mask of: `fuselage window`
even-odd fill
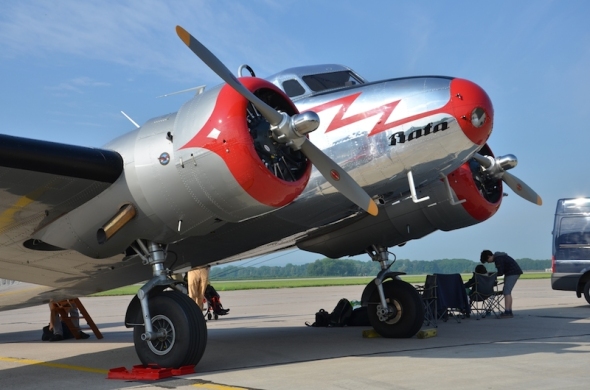
[[[282,82],[282,85],[285,92],[289,97],[295,97],[301,95],[305,93],[305,90],[297,80],[293,79]]]
[[[325,90],[346,87],[363,83],[358,79],[349,71],[340,71],[336,72],[303,76],[303,80],[313,92],[317,92]]]

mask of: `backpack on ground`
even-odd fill
[[[348,299],[342,298],[337,304],[333,311],[329,314],[330,326],[341,327],[347,325],[350,318],[352,314],[352,306]]]
[[[348,321],[347,326],[372,326],[369,320],[368,311],[368,306],[358,307],[353,310],[350,318]]]
[[[54,335],[54,331],[49,329],[49,325],[42,327],[42,341],[48,341],[52,339]],[[62,329],[63,335],[62,333],[63,340],[74,338],[74,336],[65,322],[61,321]]]
[[[306,323],[307,326],[316,327],[340,327],[348,325],[349,320],[351,317],[353,312],[351,303],[346,298],[342,298],[331,313],[329,313],[323,309],[320,309],[315,315],[315,322],[312,324]]]
[[[320,309],[315,315],[315,321],[312,325],[307,322],[305,323],[307,326],[316,327],[328,327],[330,324],[330,314],[326,311],[324,309]]]

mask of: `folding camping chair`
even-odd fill
[[[463,282],[460,274],[434,274],[436,287],[438,318],[447,321],[449,317],[453,317],[458,322],[468,314],[470,309],[469,304]]]
[[[494,273],[490,275],[485,274],[473,273],[473,280],[474,283],[469,294],[471,311],[475,314],[477,320],[486,317],[487,314],[492,312],[491,303],[494,292],[494,286],[497,282],[496,274]]]
[[[475,313],[477,321],[478,319],[486,317],[488,313],[492,313],[498,318],[503,309],[502,308],[502,302],[503,296],[502,292],[498,290],[497,283],[497,273],[487,274],[482,274],[474,273],[473,277],[475,282],[469,295],[471,311]]]
[[[221,303],[220,296],[211,284],[208,284],[205,291],[205,295],[206,307],[204,307],[204,314],[210,321],[213,317],[216,321],[220,315],[225,315],[229,313],[230,309],[224,309]]]
[[[423,304],[424,308],[424,324],[428,326],[432,326],[437,327],[438,312],[437,305],[437,294],[436,277],[433,275],[427,275],[424,286],[421,287],[420,291]]]
[[[497,281],[497,282],[494,286],[494,293],[492,297],[492,302],[491,300],[490,304],[493,309],[494,313],[500,314],[505,311],[504,304],[504,297],[502,285],[504,284],[503,280],[501,281]]]

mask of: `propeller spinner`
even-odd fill
[[[516,194],[529,201],[538,205],[542,205],[542,199],[536,192],[525,183],[514,175],[513,175],[506,171],[515,167],[518,162],[516,157],[510,154],[496,158],[489,156],[485,156],[477,153],[473,156],[484,168],[486,173],[497,179],[502,179]]]
[[[178,25],[176,31],[181,40],[212,70],[224,81],[245,98],[250,101],[271,125],[271,130],[276,141],[287,144],[295,150],[300,150],[312,163],[329,183],[351,201],[375,217],[378,212],[378,207],[368,194],[354,180],[349,174],[323,152],[309,141],[307,134],[317,129],[319,125],[319,116],[315,113],[310,111],[290,116],[276,110],[264,102],[245,87],[217,57],[188,32]]]

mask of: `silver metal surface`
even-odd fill
[[[51,189],[6,225],[0,227],[0,277],[50,285],[72,294],[80,295],[150,279],[151,271],[141,265],[142,254],[134,255],[127,252],[138,238],[166,245],[179,256],[174,266],[178,269],[211,263],[232,261],[296,246],[333,257],[363,253],[367,246],[377,244],[388,247],[419,238],[436,230],[452,230],[480,222],[461,206],[452,206],[453,192],[441,180],[467,162],[480,147],[467,137],[451,111],[443,109],[451,100],[450,92],[451,78],[421,77],[394,79],[368,83],[349,68],[332,65],[290,69],[271,78],[277,86],[292,76],[304,83],[306,75],[344,71],[359,82],[316,92],[310,88],[295,101],[300,112],[311,111],[317,114],[320,124],[309,136],[310,141],[331,159],[360,186],[361,190],[382,203],[378,217],[369,217],[341,193],[314,168],[302,193],[294,202],[279,208],[262,204],[247,192],[244,183],[238,183],[226,160],[234,158],[232,153],[214,152],[204,147],[190,147],[195,139],[211,139],[220,135],[206,127],[218,105],[223,86],[214,87],[190,99],[178,112],[151,119],[138,128],[110,142],[105,148],[117,151],[124,158],[124,172],[110,188],[91,182],[69,181],[37,173],[26,173],[31,184],[18,182],[20,172],[0,167],[0,180],[9,190],[1,189],[4,211],[18,203],[20,197],[48,184]],[[108,220],[107,210],[118,210],[125,201],[136,205],[137,215],[101,246],[96,240],[96,233]],[[293,118],[300,136],[308,132],[317,121],[315,115],[305,113]],[[64,249],[52,252],[30,250],[21,245],[27,238],[43,242],[46,248]],[[430,200],[419,204],[409,201],[412,188],[417,198]],[[72,186],[68,189],[53,190],[53,182]],[[157,272],[163,272],[170,262],[157,262]],[[408,184],[408,171],[415,184]]]

